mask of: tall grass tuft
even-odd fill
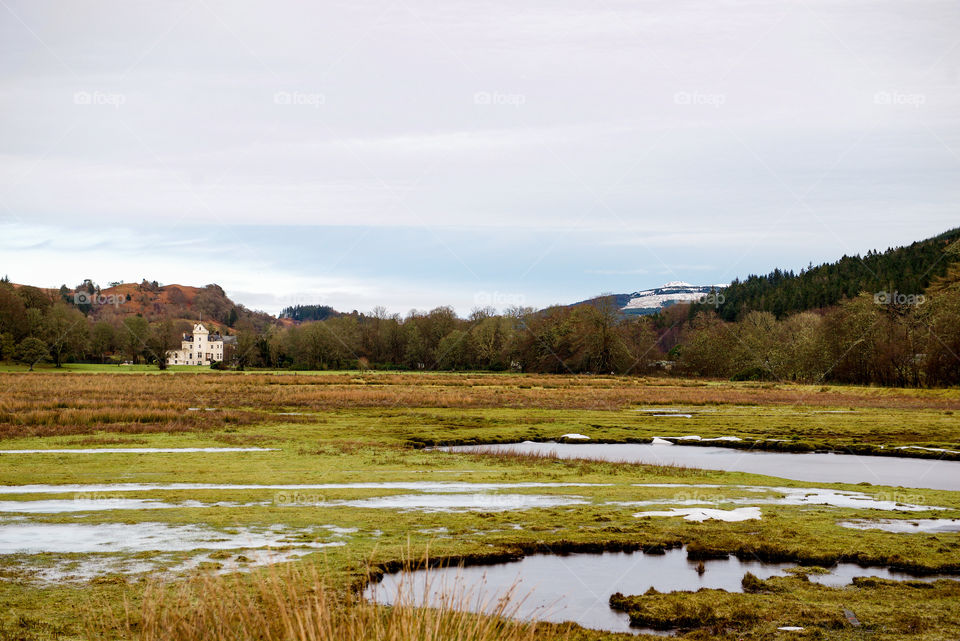
[[[148,584],[138,607],[127,606],[123,614],[90,616],[87,627],[87,637],[99,639],[120,638],[144,641],[526,641],[536,638],[537,623],[510,619],[516,608],[508,598],[485,605],[483,615],[466,612],[468,605],[477,608],[466,591],[453,590],[432,601],[429,608],[422,607],[411,591],[403,589],[392,606],[379,605],[355,594],[342,594],[327,587],[316,571],[290,564],[269,569],[251,576],[201,574],[185,581],[168,583],[157,580]]]

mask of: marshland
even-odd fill
[[[960,491],[937,488],[938,466],[956,466],[951,451],[960,450],[957,390],[825,386],[647,377],[355,372],[326,373],[181,371],[114,373],[70,370],[0,373],[0,596],[3,639],[340,639],[607,639],[668,634],[693,638],[844,638],[865,632],[878,639],[949,639],[959,634]],[[830,453],[868,471],[872,465],[926,465],[930,472],[896,485],[791,479],[790,471],[764,475],[683,463],[683,452],[739,453],[802,457]],[[594,443],[658,446],[657,461],[604,460],[589,453]],[[429,599],[417,584],[459,574],[463,576]],[[493,450],[492,445],[533,442],[535,451]],[[570,602],[595,614],[586,618]],[[457,445],[491,446],[463,451]]]

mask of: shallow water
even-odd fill
[[[230,508],[273,506],[282,508],[310,506],[408,510],[428,512],[501,511],[589,504],[591,499],[575,494],[524,494],[499,491],[529,488],[587,487],[591,484],[519,483],[396,482],[382,483],[291,485],[147,484],[45,485],[0,486],[0,495],[73,494],[72,498],[12,500],[0,500],[0,513],[36,513],[40,514],[124,510],[225,507]],[[646,497],[641,500],[592,501],[602,504],[634,508],[665,505],[719,507],[729,511],[729,505],[751,506],[740,510],[758,510],[758,505],[820,505],[833,507],[905,511],[945,510],[944,507],[903,503],[906,499],[921,500],[920,496],[880,493],[872,495],[861,492],[814,488],[800,488],[769,486],[694,484],[667,484],[645,483],[631,487],[662,489],[662,496]],[[280,493],[271,500],[205,502],[194,500],[167,502],[154,498],[125,498],[125,493],[207,489],[224,490],[293,490],[296,494]],[[321,495],[300,494],[299,490],[318,490],[322,489],[419,490],[420,494],[404,494],[347,499],[327,500]]]
[[[445,451],[462,452],[504,452],[554,454],[561,458],[590,458],[610,461],[682,466],[725,471],[737,471],[811,482],[869,483],[879,485],[960,491],[960,461],[954,461],[825,453],[789,453],[754,451],[718,447],[686,446],[663,443],[647,444],[611,444],[589,443],[580,444],[523,442],[510,444],[471,446],[454,446],[438,448]]]
[[[289,546],[305,548],[318,548],[344,544],[343,543],[288,541],[288,536],[297,532],[280,529],[257,531],[246,529],[230,533],[195,525],[174,526],[161,523],[122,524],[118,523],[94,524],[22,523],[0,524],[0,554],[77,553],[163,551],[187,551],[199,549],[217,550]]]
[[[104,498],[102,499],[73,499],[51,500],[21,501],[0,501],[0,513],[23,513],[46,514],[92,511],[133,510],[148,509],[166,509],[178,507],[177,505],[162,502],[150,499],[134,499]]]
[[[539,494],[499,493],[500,490],[531,488],[587,487],[591,484],[505,483],[396,482],[392,483],[289,485],[147,484],[46,485],[0,486],[0,494],[73,494],[73,498],[0,501],[0,513],[32,513],[45,514],[121,510],[225,507],[240,508],[273,505],[280,508],[310,506],[386,509],[433,512],[525,510],[592,503],[590,499],[576,494]],[[882,493],[871,495],[862,492],[815,488],[737,485],[643,483],[632,487],[662,489],[662,496],[633,500],[598,501],[602,504],[634,508],[665,505],[721,507],[729,511],[729,505],[751,506],[740,510],[757,510],[759,505],[811,505],[907,512],[948,509],[940,506],[904,503],[906,499],[921,500],[919,496]],[[123,493],[206,489],[227,490],[298,490],[330,489],[419,490],[421,494],[405,494],[348,499],[326,500],[320,495],[280,494],[271,501],[224,501],[206,502],[189,500],[172,503],[153,498],[124,498]]]
[[[516,483],[472,483],[466,482],[424,481],[422,482],[374,482],[352,483],[302,484],[232,484],[176,483],[158,484],[146,483],[86,484],[64,484],[0,485],[0,494],[67,493],[136,492],[157,491],[208,490],[305,490],[370,489],[403,490],[430,492],[478,492],[503,489],[524,488],[603,487],[611,484],[583,483],[540,483],[536,482]]]
[[[838,525],[849,528],[867,530],[875,529],[889,532],[910,534],[919,533],[941,533],[960,532],[960,519],[918,519],[914,520],[888,519],[880,520],[861,520],[840,522]]]
[[[265,529],[243,529],[225,533],[197,526],[174,526],[148,522],[135,527],[117,525],[51,528],[45,524],[16,536],[0,528],[0,536],[6,540],[7,548],[0,547],[0,554],[25,554],[5,561],[6,567],[16,570],[29,581],[40,584],[85,582],[99,576],[114,574],[132,575],[158,571],[175,574],[194,570],[204,563],[215,573],[246,572],[257,567],[296,560],[321,548],[341,546],[358,529],[322,524],[312,530],[275,525]],[[31,526],[25,517],[14,517],[5,523]],[[304,541],[299,538],[305,534],[333,540],[327,541]],[[38,565],[31,553],[36,553],[44,549],[44,561]],[[32,544],[23,543],[23,536],[39,534]],[[77,538],[72,544],[61,534]]]
[[[740,593],[743,574],[749,572],[762,579],[783,575],[796,564],[743,561],[734,557],[704,562],[704,575],[697,574],[697,562],[687,560],[685,549],[674,549],[660,555],[614,552],[600,554],[532,555],[515,562],[494,565],[436,569],[386,575],[381,583],[369,585],[364,595],[381,603],[394,603],[401,592],[410,603],[439,605],[444,594],[448,598],[462,590],[462,606],[472,611],[491,611],[498,598],[511,594],[515,606],[511,613],[517,618],[557,622],[574,621],[585,627],[620,632],[638,632],[630,628],[628,615],[609,608],[608,597],[615,592],[631,595],[641,594],[652,587],[661,592],[717,588]],[[916,578],[880,568],[862,568],[853,564],[840,564],[827,575],[810,575],[812,580],[828,585],[846,585],[855,576],[876,576],[895,579]],[[782,621],[780,625],[789,625],[793,621]]]
[[[62,449],[34,449],[0,450],[0,454],[104,454],[119,453],[123,454],[150,453],[226,453],[279,451],[278,448],[238,447],[195,447],[173,448],[160,448],[144,447],[142,448],[84,448]]]
[[[891,494],[882,492],[872,495],[861,492],[836,490],[825,488],[809,488],[733,485],[728,486],[705,484],[633,484],[638,487],[654,487],[676,490],[672,497],[661,499],[650,499],[639,501],[621,501],[615,503],[626,506],[645,506],[666,504],[681,505],[717,505],[725,503],[748,505],[821,505],[841,508],[874,509],[890,511],[911,511],[944,510],[949,508],[930,505],[906,503],[902,499],[921,500],[920,496],[909,496],[901,493]],[[766,493],[772,496],[723,497],[713,497],[705,493],[702,497],[699,489],[713,489],[722,490],[726,493],[740,491],[759,494]]]
[[[327,506],[340,506],[377,509],[398,509],[403,511],[436,512],[465,512],[476,511],[485,512],[521,510],[585,504],[589,503],[580,496],[568,495],[488,494],[484,493],[470,494],[444,494],[398,495],[351,500],[331,501],[320,504]]]
[[[735,522],[747,520],[758,520],[763,517],[759,507],[744,507],[730,510],[703,508],[674,508],[664,511],[648,511],[632,514],[636,518],[663,517],[669,518],[681,517],[689,521],[700,522],[708,520],[717,520],[731,522]]]
[[[403,511],[437,512],[503,511],[578,505],[589,503],[583,497],[575,495],[548,495],[473,493],[440,493],[408,494],[354,499],[325,501],[320,498],[292,497],[288,500],[275,502],[276,507],[345,507],[379,509],[395,509]],[[188,508],[231,507],[239,508],[271,505],[271,502],[236,502],[222,501],[214,503],[187,501],[180,503],[169,503],[152,499],[104,498],[79,498],[69,499],[10,501],[0,501],[0,513],[19,513],[48,514],[99,511]]]
[[[226,507],[231,508],[254,507],[270,505],[269,501],[249,502],[221,501],[213,502],[204,502],[193,500],[188,500],[178,503],[169,503],[153,499],[111,498],[107,497],[95,498],[81,496],[71,499],[35,500],[13,501],[0,501],[0,513],[19,513],[50,514],[80,512],[91,512],[121,510],[196,508]]]

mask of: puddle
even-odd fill
[[[443,493],[409,494],[358,499],[325,501],[319,499],[309,502],[297,501],[276,503],[276,507],[345,507],[379,509],[395,509],[403,511],[440,512],[505,511],[580,505],[590,503],[581,496],[568,495],[488,494],[482,492],[466,494],[441,492]],[[206,503],[191,501],[175,504],[152,499],[103,498],[23,501],[0,501],[0,513],[49,514],[96,511],[221,507],[241,507],[273,505],[269,502],[228,502]]]
[[[154,499],[125,498],[116,496],[99,496],[97,492],[79,492],[71,499],[9,500],[0,502],[0,513],[49,514],[97,511],[224,507],[235,508],[270,506],[282,507],[333,506],[379,509],[393,509],[428,512],[499,511],[545,508],[591,503],[584,496],[563,494],[549,495],[506,493],[491,493],[491,484],[475,484],[484,488],[470,493],[450,490],[448,485],[439,490],[432,486],[424,493],[326,501],[319,497],[309,502],[293,499],[289,501],[227,501],[205,502],[190,500],[172,503]],[[685,506],[758,505],[818,505],[847,508],[911,511],[944,510],[949,508],[935,506],[907,504],[858,492],[825,489],[735,485],[633,484],[633,487],[654,487],[672,491],[662,497],[631,501],[608,501],[602,504],[636,508],[661,505]],[[103,486],[104,493],[110,490],[118,492],[155,488],[124,486],[118,489]],[[35,486],[20,486],[18,491],[44,493]],[[701,493],[699,489],[716,489],[718,494]],[[754,495],[770,494],[771,496],[734,496],[736,492]],[[50,486],[58,489],[66,486]]]
[[[471,611],[492,611],[499,598],[512,595],[516,618],[556,622],[573,621],[585,627],[616,632],[641,632],[630,627],[628,615],[609,608],[609,596],[616,592],[631,595],[642,594],[652,587],[661,592],[715,588],[740,593],[742,576],[748,571],[762,579],[783,575],[796,564],[789,563],[764,563],[731,558],[705,561],[703,575],[697,573],[697,562],[687,560],[685,549],[674,549],[660,555],[614,552],[599,554],[531,555],[515,562],[493,565],[433,569],[386,575],[382,582],[369,585],[364,596],[380,603],[392,604],[400,593],[413,604],[435,605],[459,589],[465,594],[460,602]],[[811,575],[810,579],[829,585],[847,585],[854,576],[877,576],[897,579],[916,578],[880,568],[862,568],[853,564],[840,564],[827,575]]]
[[[701,522],[707,520],[717,520],[731,522],[760,519],[762,516],[760,508],[754,507],[746,507],[729,510],[702,508],[674,508],[668,511],[656,511],[640,512],[632,515],[637,518],[652,517],[676,517],[680,516],[689,521]]]
[[[344,541],[310,541],[311,536],[342,538],[359,530],[331,525],[319,525],[320,532],[275,525],[265,529],[245,529],[223,532],[196,525],[174,526],[162,523],[118,524],[58,524],[32,523],[22,517],[13,519],[16,523],[0,524],[0,555],[13,555],[13,559],[5,562],[9,567],[19,570],[28,581],[43,584],[88,581],[99,576],[115,574],[133,575],[157,571],[176,574],[203,567],[218,573],[243,572],[265,565],[295,560],[323,548],[344,546]],[[38,565],[36,554],[44,554]]]
[[[228,558],[215,558],[211,555],[199,555],[169,569],[169,572],[176,573],[186,572],[202,567],[210,568],[216,574],[223,574],[235,572],[247,572],[257,567],[293,561],[310,554],[312,550],[295,549],[291,550],[272,550],[258,549],[248,550],[242,549]]]
[[[211,503],[189,500],[174,504],[152,499],[100,498],[85,498],[79,497],[74,499],[21,501],[0,501],[0,513],[20,513],[49,514],[96,511],[191,508],[236,507],[267,506],[271,502],[246,502],[220,501]]]
[[[201,549],[222,550],[245,548],[287,547],[318,548],[340,545],[344,543],[315,542],[288,539],[303,532],[278,528],[262,531],[244,529],[233,534],[195,525],[174,526],[162,523],[107,524],[85,524],[21,523],[0,525],[0,554],[83,553],[123,553],[149,551],[188,551]]]
[[[441,526],[440,527],[421,529],[417,531],[422,534],[437,535],[444,535],[449,534],[449,530],[445,527]]]
[[[844,521],[837,524],[843,527],[865,530],[881,530],[894,533],[947,533],[960,532],[960,519],[919,519],[915,520],[883,519],[881,520],[864,520]]]
[[[350,534],[354,534],[358,532],[358,528],[354,527],[348,527],[346,528],[338,526],[332,525],[324,525],[320,527],[329,531],[333,536],[342,537],[346,536]]]
[[[577,505],[589,503],[583,497],[571,495],[485,494],[432,494],[387,496],[353,500],[333,501],[317,504],[324,506],[338,506],[379,509],[397,509],[403,511],[436,512],[503,511],[520,510]]]
[[[0,454],[107,454],[116,453],[127,454],[150,453],[223,453],[279,451],[279,448],[237,447],[197,447],[175,448],[155,448],[145,447],[143,448],[86,448],[64,449],[36,449],[0,450]]]
[[[83,583],[100,576],[121,574],[134,575],[160,571],[166,574],[177,574],[192,571],[202,567],[217,574],[236,572],[246,572],[258,567],[295,560],[312,553],[315,549],[250,549],[238,548],[231,550],[227,558],[221,558],[222,552],[196,555],[181,561],[169,553],[152,554],[148,560],[136,558],[132,559],[108,555],[96,555],[79,558],[60,557],[53,560],[53,565],[44,567],[23,563],[12,565],[25,573],[29,572],[31,582],[43,584]]]
[[[873,509],[892,511],[911,511],[944,510],[949,508],[936,506],[904,503],[889,499],[886,493],[873,496],[861,492],[836,490],[820,488],[803,488],[763,486],[692,484],[634,484],[635,487],[675,488],[678,493],[669,498],[638,501],[615,502],[617,504],[627,506],[643,506],[665,504],[700,505],[706,504],[711,505],[726,503],[739,504],[800,505],[820,505],[840,508]],[[704,496],[698,496],[699,492],[690,492],[694,489],[714,489],[728,491],[737,490],[755,493],[774,493],[784,495],[775,497],[747,497],[735,498]],[[914,500],[922,497],[912,496]]]
[[[24,513],[47,514],[92,511],[148,509],[165,509],[179,507],[175,505],[151,499],[105,499],[75,499],[24,501],[0,501],[0,513]]]
[[[21,485],[0,485],[0,494],[65,493],[173,491],[188,490],[304,490],[371,489],[404,490],[428,492],[481,492],[491,490],[531,488],[597,487],[606,487],[612,484],[584,483],[539,483],[535,482],[513,483],[479,483],[438,481],[434,482],[425,481],[421,482],[375,482],[353,483],[303,484],[229,484],[181,483],[158,484],[142,483],[92,484],[67,484],[55,485],[43,484]]]
[[[608,444],[522,443],[474,446],[457,446],[436,448],[445,451],[485,453],[509,452],[554,455],[561,458],[583,458],[622,462],[673,465],[724,471],[735,471],[773,476],[808,482],[870,483],[875,485],[896,486],[960,491],[960,461],[950,461],[824,453],[794,453],[768,452],[705,446],[689,447],[665,447],[670,441],[655,438],[653,444]]]
[[[77,559],[56,559],[51,566],[39,567],[33,564],[20,563],[11,566],[24,573],[29,573],[30,582],[43,584],[85,582],[100,576],[122,574],[129,575],[146,573],[157,569],[160,561],[160,557],[154,557],[148,561],[140,559],[130,559],[106,556]]]

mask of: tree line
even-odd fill
[[[267,366],[300,369],[336,369],[348,367],[419,370],[472,370],[568,373],[598,372],[641,373],[650,369],[652,357],[657,355],[655,332],[650,318],[624,318],[613,302],[605,299],[599,304],[537,310],[515,307],[498,314],[493,308],[476,309],[466,318],[460,318],[451,307],[439,307],[428,312],[413,311],[402,317],[379,308],[368,314],[344,314],[324,320],[276,330],[258,338],[256,362]]]
[[[169,318],[160,318],[152,322],[140,315],[118,316],[99,320],[87,314],[75,304],[38,288],[26,286],[15,288],[8,283],[0,282],[0,360],[23,362],[33,369],[39,363],[51,361],[59,368],[64,362],[104,362],[124,360],[135,363],[155,363],[161,368],[166,368],[165,358],[159,357],[180,346],[179,337],[186,324]]]
[[[737,321],[724,320],[723,307],[706,309],[693,305],[674,305],[653,316],[623,316],[612,297],[573,307],[554,307],[542,310],[514,308],[500,314],[481,308],[462,320],[449,307],[412,313],[403,318],[378,311],[368,315],[353,314],[271,331],[254,341],[256,354],[247,364],[296,369],[377,368],[381,369],[514,371],[547,373],[636,374],[659,372],[688,376],[744,380],[868,384],[891,386],[946,386],[960,384],[960,264],[956,264],[921,295],[890,291],[862,292],[824,309],[776,316],[770,311],[750,311]]]
[[[624,316],[613,297],[602,297],[586,304],[536,309],[516,307],[500,312],[490,308],[476,309],[464,319],[448,306],[399,316],[377,307],[373,312],[330,315],[324,320],[282,325],[265,323],[257,316],[243,316],[231,330],[238,338],[222,366],[296,369],[474,370],[577,374],[644,374],[653,372],[742,380],[851,383],[905,386],[960,385],[960,263],[948,258],[949,269],[921,294],[867,291],[841,298],[836,305],[777,316],[773,311],[749,310],[728,321],[725,306],[673,305],[652,316]],[[179,336],[191,323],[163,317],[85,315],[82,310],[41,290],[0,283],[0,359],[34,364],[48,359],[57,365],[68,361],[165,363],[166,352],[179,347]]]
[[[872,251],[863,256],[845,256],[835,262],[809,267],[796,275],[793,271],[777,269],[765,275],[751,275],[743,280],[735,280],[722,291],[726,302],[719,313],[727,321],[739,320],[752,311],[768,311],[779,319],[796,312],[832,307],[865,291],[877,292],[882,290],[921,293],[933,282],[947,273],[950,261],[943,259],[950,247],[960,241],[960,227],[928,239],[882,252]]]

